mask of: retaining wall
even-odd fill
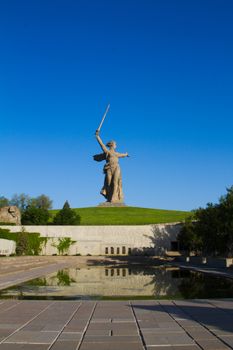
[[[94,255],[111,255],[115,254],[119,255],[136,254],[149,254],[161,256],[165,254],[167,250],[171,250],[171,242],[176,240],[177,235],[180,230],[180,223],[173,223],[169,224],[146,225],[138,226],[24,226],[25,232],[36,232],[40,233],[41,237],[47,237],[47,241],[42,250],[42,255],[49,255],[58,254],[57,248],[53,246],[59,242],[59,238],[69,237],[76,242],[70,246],[68,253],[70,255],[74,255],[78,254],[85,255],[89,254]],[[2,226],[3,228],[8,229],[12,232],[18,232],[22,230],[22,226]]]

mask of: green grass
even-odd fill
[[[99,207],[89,207],[87,208],[78,208],[74,209],[81,217],[81,225],[141,225],[163,223],[179,222],[184,221],[185,218],[190,215],[190,212],[182,211],[169,210],[153,209],[134,207],[117,207],[113,208],[111,207],[107,208]],[[53,216],[59,210],[53,210],[51,212]]]

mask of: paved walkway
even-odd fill
[[[141,350],[145,349],[152,350],[193,350],[197,349],[214,350],[233,349],[233,301],[227,300],[159,301],[134,301],[130,302],[116,301],[36,301],[0,300],[0,350],[61,350]]]

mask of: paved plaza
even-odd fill
[[[55,350],[63,349],[68,350],[140,350],[144,349],[169,350],[190,350],[201,349],[208,350],[233,349],[233,301],[222,300],[164,301],[96,301],[38,301],[0,300],[0,349],[11,350],[46,350],[50,349]]]

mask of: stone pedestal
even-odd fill
[[[104,203],[101,203],[97,206],[100,207],[124,207],[128,206],[126,204],[122,202],[116,203],[106,202],[102,202]]]

